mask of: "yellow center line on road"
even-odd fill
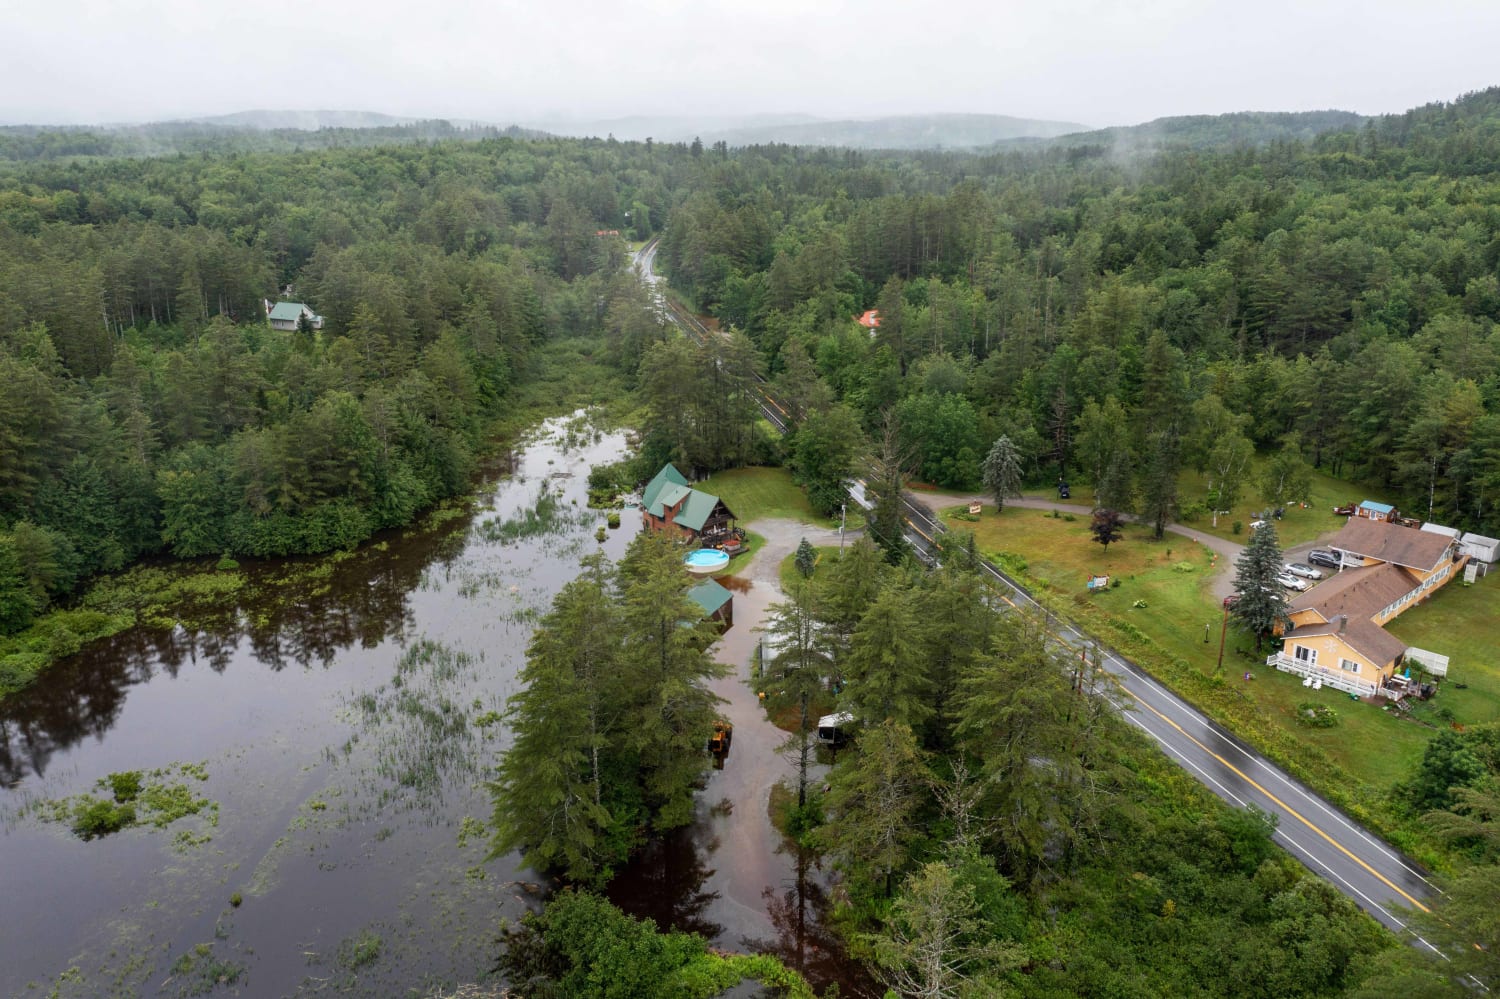
[[[1178,723],[1139,698],[1133,698],[1136,704],[1143,707],[1175,729],[1202,750],[1301,823],[1414,906],[1424,912],[1431,912],[1430,908],[1396,885],[1389,879],[1326,832],[1226,759],[1211,749],[1187,731]],[[906,522],[932,544],[936,542],[908,518]],[[1072,648],[1072,644],[1061,635],[1052,631],[1052,636],[1066,647]],[[1002,599],[1013,606],[1017,606],[1008,596],[1002,593]]]
[[[1322,829],[1267,789],[1189,733],[1179,724],[1151,706],[1137,698],[1135,702],[1157,716],[1252,787],[1256,789],[1273,802],[1414,906],[1424,912],[1430,912],[1430,908],[1406,892]]]

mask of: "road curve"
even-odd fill
[[[978,569],[995,584],[1006,603],[1047,615],[1055,641],[1081,655],[1097,656],[1113,683],[1093,692],[1111,699],[1129,722],[1139,728],[1169,756],[1223,800],[1237,807],[1253,806],[1277,817],[1276,842],[1383,924],[1417,945],[1436,952],[1432,945],[1408,928],[1403,910],[1424,909],[1438,891],[1421,868],[1161,685],[1140,667],[1066,621],[1051,615],[1019,584],[986,560],[976,559]],[[937,558],[936,538],[945,530],[933,512],[908,494],[904,496],[908,539],[929,563]],[[713,334],[694,319],[657,297],[662,315],[698,340]],[[651,272],[656,245],[654,240],[635,255],[641,277],[653,285],[660,279]],[[784,412],[762,388],[762,410],[774,427],[785,429]],[[855,500],[868,508],[862,481],[850,491]]]

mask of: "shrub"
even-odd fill
[[[136,815],[133,805],[128,804],[118,805],[111,801],[85,796],[75,811],[72,826],[73,832],[85,841],[115,832],[134,823]]]
[[[1237,520],[1233,522],[1231,529],[1233,534],[1238,535],[1242,533],[1243,529],[1243,523]]]
[[[1297,705],[1297,722],[1304,726],[1318,728],[1328,728],[1335,727],[1338,723],[1337,713],[1330,707],[1313,702],[1302,702]]]
[[[105,780],[113,795],[115,801],[122,804],[133,802],[139,796],[142,784],[140,771],[126,771],[109,774]]]
[[[609,512],[607,519],[607,524],[610,529],[618,529],[621,524],[621,515],[617,512]]]

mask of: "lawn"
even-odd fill
[[[1337,531],[1345,520],[1330,513],[1333,507],[1367,499],[1394,504],[1396,498],[1385,490],[1348,482],[1319,472],[1313,472],[1310,499],[1306,508],[1295,506],[1286,508],[1284,518],[1276,524],[1278,537],[1283,548],[1311,542]],[[1244,498],[1214,524],[1211,513],[1189,514],[1179,522],[1199,530],[1242,544],[1248,540],[1250,523],[1270,505],[1261,499],[1254,484],[1259,470],[1270,459],[1257,455]],[[1178,486],[1180,506],[1190,511],[1196,506],[1204,506],[1207,490],[1206,475],[1187,468],[1179,476]],[[950,490],[912,481],[908,487],[933,505],[982,492]],[[1094,499],[1091,487],[1083,481],[1070,482],[1071,498],[1063,502],[1085,508],[1092,506]],[[1023,495],[1027,499],[1058,500],[1055,487],[1024,488]],[[1233,529],[1236,521],[1242,526],[1238,534]],[[985,505],[991,507],[994,500],[988,499]]]
[[[1467,725],[1500,720],[1500,600],[1500,575],[1492,579],[1482,579],[1467,588],[1458,580],[1439,590],[1429,601],[1409,610],[1386,627],[1406,644],[1450,656],[1449,678],[1442,682],[1439,695],[1415,709],[1417,714],[1439,725],[1454,722]]]
[[[778,568],[779,581],[783,593],[790,594],[795,587],[803,578],[795,563],[796,551],[783,558]],[[835,546],[814,546],[816,557],[815,567],[811,578],[816,578],[818,574],[838,560],[841,551]]]
[[[1345,519],[1331,514],[1332,507],[1369,499],[1379,502],[1395,503],[1395,497],[1383,490],[1351,483],[1315,471],[1312,476],[1310,499],[1306,508],[1294,505],[1286,508],[1284,519],[1276,523],[1278,537],[1283,547],[1291,547],[1316,540],[1341,528]],[[1206,513],[1182,522],[1201,530],[1242,544],[1248,539],[1249,524],[1270,505],[1260,497],[1257,489],[1253,485],[1245,491],[1247,496],[1231,510],[1229,515],[1219,517],[1217,528],[1213,524],[1211,514]],[[1182,505],[1202,504],[1207,493],[1205,475],[1188,469],[1179,477],[1179,496]],[[1250,481],[1254,482],[1259,469],[1268,459],[1258,456],[1255,460],[1256,472],[1251,474]],[[1243,525],[1240,534],[1234,533],[1233,526],[1236,521]]]
[[[1432,730],[1329,690],[1315,691],[1302,687],[1300,679],[1264,666],[1266,649],[1256,655],[1250,638],[1229,631],[1222,673],[1217,668],[1222,609],[1211,591],[1216,564],[1207,548],[1179,537],[1155,543],[1145,527],[1128,526],[1124,540],[1104,551],[1091,539],[1086,516],[1070,521],[1040,511],[1009,509],[998,515],[988,510],[976,523],[956,518],[958,508],[943,512],[953,528],[973,530],[981,550],[1043,582],[1070,615],[1128,654],[1147,659],[1141,664],[1239,734],[1282,759],[1294,757],[1309,780],[1322,785],[1352,779],[1366,785],[1368,792],[1355,796],[1366,802],[1377,801],[1418,759]],[[1327,704],[1337,711],[1340,724],[1328,730],[1299,725],[1299,703]],[[1089,574],[1110,574],[1120,585],[1090,596],[1085,586]],[[1247,670],[1255,677],[1247,683],[1240,679]],[[1468,692],[1478,698],[1480,690],[1473,684]]]
[[[837,526],[838,520],[818,517],[811,508],[802,489],[793,483],[789,471],[783,468],[757,466],[725,470],[695,484],[696,489],[719,496],[734,513],[741,523],[763,518],[785,518],[825,526]]]

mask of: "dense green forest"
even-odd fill
[[[624,242],[596,231],[621,226],[626,211],[643,230],[667,210],[666,182],[651,170],[648,152],[579,143],[529,144],[503,139],[486,143],[310,154],[113,160],[0,170],[0,368],[8,390],[0,398],[0,624],[12,631],[89,574],[115,569],[146,553],[280,555],[345,547],[465,488],[476,457],[538,345],[558,337],[596,333],[618,312],[598,304],[640,292],[622,273]],[[274,332],[266,323],[263,301],[288,284],[327,318],[321,331]]]
[[[478,459],[550,348],[572,340],[616,369],[649,415],[644,452],[701,471],[749,461],[786,460],[824,511],[866,439],[934,483],[975,486],[992,441],[1007,436],[1032,481],[1079,477],[1160,523],[1245,487],[1217,474],[1213,496],[1178,496],[1179,472],[1256,450],[1288,472],[1306,464],[1398,493],[1409,513],[1500,534],[1500,90],[1310,138],[1125,156],[1103,145],[968,155],[499,138],[278,152],[226,149],[138,158],[145,150],[51,133],[6,136],[0,183],[0,631],[17,632],[88,577],[149,554],[274,556],[347,547],[465,489]],[[959,603],[950,632],[930,637],[900,619],[898,591],[957,600],[965,589],[870,565],[861,578],[870,619],[825,594],[845,669],[864,678],[869,741],[844,762],[808,836],[845,870],[849,938],[890,975],[905,974],[925,924],[951,916],[961,927],[959,965],[1034,994],[1330,994],[1353,986],[1433,995],[1440,986],[1322,884],[1270,851],[1267,829],[1218,807],[1106,719],[1085,729],[1036,641]],[[1405,793],[1476,866],[1457,879],[1439,939],[1493,940],[1481,903],[1494,895],[1494,734],[1474,731],[1436,740]],[[732,332],[708,348],[665,337],[612,229],[640,240],[661,232],[660,264],[673,283]],[[626,821],[593,813],[609,850],[628,849],[640,826],[681,820],[683,773],[648,767],[627,739],[615,765],[636,767]],[[794,427],[779,447],[754,426],[753,372],[771,376]],[[327,320],[321,330],[272,331],[262,305],[287,287]],[[869,788],[895,794],[903,827],[874,845],[860,804]],[[996,779],[975,802],[987,820],[968,832],[959,763]],[[1493,983],[1493,950],[1456,947],[1464,968]],[[626,595],[632,579],[598,568],[577,585]],[[851,318],[871,307],[882,317],[874,336]],[[1011,700],[1017,669],[1035,703]],[[537,860],[571,865],[565,849]]]
[[[1103,449],[1167,479],[1187,464],[1205,468],[1215,445],[1242,438],[1266,454],[1284,451],[1336,475],[1389,487],[1415,516],[1493,534],[1500,529],[1500,368],[1495,322],[1500,315],[1500,183],[1496,183],[1500,92],[1491,91],[1300,143],[1274,143],[1261,150],[1183,151],[1123,161],[1102,148],[970,157],[929,154],[884,161],[853,154],[754,149],[717,164],[712,188],[692,191],[670,221],[659,257],[668,274],[705,308],[749,334],[775,371],[795,379],[809,366],[873,428],[887,409],[898,413],[923,477],[948,485],[974,485],[982,450],[1002,432],[1018,443],[1043,479],[1068,469],[1095,480],[1108,462],[1080,446],[1098,411],[1123,415],[1109,424],[1123,437]],[[880,309],[881,326],[873,339],[849,318],[870,305]]]

